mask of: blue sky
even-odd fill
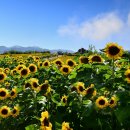
[[[9,46],[19,45],[24,46],[37,46],[48,49],[67,49],[71,50],[76,51],[80,48],[83,47],[87,49],[90,44],[95,45],[96,49],[100,49],[105,47],[106,43],[111,42],[116,42],[120,45],[125,49],[130,49],[129,45],[130,43],[130,0],[0,0],[0,45]]]

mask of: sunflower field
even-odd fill
[[[83,54],[72,58],[68,58],[64,61],[57,57],[56,59],[52,60],[46,59],[40,56],[31,55],[27,55],[23,57],[19,55],[15,57],[8,55],[6,55],[0,58],[0,130],[130,130],[130,67],[129,63],[130,57],[125,54],[123,48],[116,43],[108,43],[106,45],[101,53],[97,52]]]

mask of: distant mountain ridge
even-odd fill
[[[0,54],[1,54],[5,52],[11,51],[11,50],[23,52],[32,51],[42,52],[49,51],[52,53],[55,53],[59,51],[71,53],[73,53],[75,52],[71,50],[57,49],[52,50],[46,49],[45,49],[35,46],[24,47],[22,46],[11,46],[13,47],[0,46]]]

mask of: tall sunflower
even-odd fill
[[[19,106],[14,106],[13,110],[11,111],[11,115],[14,117],[18,116],[20,111],[20,110]]]
[[[48,111],[45,111],[41,113],[41,119],[40,117],[41,125],[41,130],[47,130],[45,129],[50,130],[52,129],[52,125],[50,121],[49,120],[49,116]]]
[[[37,70],[37,66],[34,64],[30,64],[29,67],[28,67],[31,73],[35,73]]]
[[[61,102],[63,102],[65,105],[67,102],[67,96],[65,94],[63,97],[62,95]]]
[[[71,71],[71,70],[70,66],[66,65],[63,65],[60,69],[60,70],[62,73],[62,74],[66,75],[70,73]]]
[[[50,64],[49,60],[45,60],[42,65],[44,67],[49,67],[50,65]]]
[[[109,102],[109,107],[113,108],[114,107],[117,105],[117,99],[114,95],[113,98],[112,96]]]
[[[123,48],[116,43],[108,43],[105,48],[104,51],[106,54],[108,58],[113,59],[117,59],[122,56],[123,52]]]
[[[80,56],[79,59],[79,63],[88,64],[89,62],[89,58],[86,56]]]
[[[128,82],[126,83],[130,83],[130,69],[127,69],[125,72],[126,79],[124,79]]]
[[[58,58],[59,59],[54,60],[53,63],[59,67],[60,67],[64,64],[62,60]]]
[[[17,97],[17,92],[16,88],[13,88],[10,93],[10,98],[13,99]]]
[[[6,117],[10,116],[10,108],[6,106],[2,106],[0,109],[0,116],[3,118],[8,118]]]
[[[76,84],[77,92],[80,94],[84,95],[84,94],[85,90],[84,92],[85,88],[84,83],[82,82],[77,82]]]
[[[6,74],[4,72],[0,72],[0,82],[3,82],[5,79],[6,78]]]
[[[26,67],[27,68],[22,68],[20,72],[21,77],[27,78],[26,77],[28,76],[30,72],[28,68]]]
[[[67,59],[66,64],[71,67],[73,67],[77,64],[76,63],[75,61],[71,59]]]
[[[103,96],[101,96],[97,98],[96,101],[96,106],[101,109],[102,109],[108,106],[108,100]]]
[[[6,99],[9,95],[9,94],[8,90],[4,88],[0,88],[0,100],[2,100]]]
[[[91,63],[95,62],[102,63],[103,62],[103,58],[99,55],[90,55],[89,58],[89,62]]]
[[[37,92],[39,92],[39,86],[38,79],[34,78],[32,78],[30,79],[31,87],[31,88]]]

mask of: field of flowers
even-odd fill
[[[130,130],[130,64],[129,57],[125,55],[122,47],[115,43],[107,43],[102,52],[98,52],[88,53],[70,58],[68,57],[63,59],[62,57],[51,60],[46,59],[40,56],[31,55],[21,56],[20,55],[13,57],[9,55],[5,55],[0,58],[0,130]]]

